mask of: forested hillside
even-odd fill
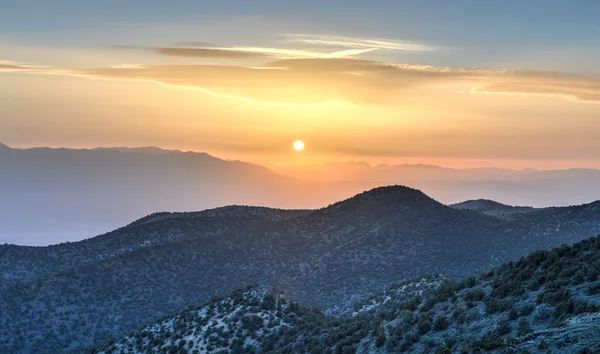
[[[341,316],[327,316],[318,311],[306,309],[284,299],[280,293],[263,289],[247,289],[197,308],[189,309],[92,351],[90,353],[321,353],[529,353],[600,353],[600,236],[573,245],[556,248],[550,251],[538,251],[515,262],[510,262],[479,276],[456,281],[434,277],[427,277],[396,285],[357,304],[354,309]]]
[[[440,274],[450,279],[460,279],[480,273],[534,251],[579,241],[600,232],[600,202],[580,206],[535,210],[511,221],[470,210],[458,210],[439,203],[417,190],[398,186],[374,189],[318,210],[284,210],[237,206],[192,213],[160,213],[151,215],[112,232],[84,241],[45,247],[0,246],[0,317],[8,322],[0,331],[0,351],[26,353],[52,353],[63,350],[90,347],[124,335],[165,315],[254,284],[270,286],[282,292],[286,298],[305,306],[334,313],[351,306],[364,297],[381,291],[391,284],[427,274]]]

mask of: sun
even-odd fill
[[[293,143],[293,148],[297,151],[302,151],[304,149],[305,145],[303,141],[299,140],[298,140]]]

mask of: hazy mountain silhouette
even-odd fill
[[[363,189],[357,186],[333,187],[331,183],[299,181],[278,175],[263,166],[237,161],[225,161],[203,153],[168,151],[153,147],[139,148],[104,148],[88,150],[39,148],[25,149],[12,149],[4,147],[0,156],[0,193],[4,201],[0,206],[0,242],[43,245],[70,240],[81,240],[124,225],[132,220],[154,212],[199,210],[231,204],[262,205],[289,208],[315,208],[349,196]]]
[[[6,201],[0,205],[0,242],[35,245],[45,245],[59,242],[80,240],[126,224],[133,220],[154,212],[199,210],[233,204],[258,205],[279,208],[319,208],[367,189],[390,184],[403,184],[418,188],[443,203],[454,203],[469,199],[487,198],[508,204],[541,206],[581,204],[600,198],[600,170],[519,171],[491,168],[461,170],[428,165],[381,165],[372,167],[364,163],[335,163],[301,168],[291,167],[275,172],[259,165],[237,161],[226,161],[204,153],[165,150],[155,147],[128,148],[124,147],[87,149],[52,149],[48,148],[14,149],[0,145],[0,193]]]
[[[516,170],[493,168],[480,168],[458,169],[421,164],[381,165],[374,166],[360,162],[332,163],[273,167],[276,172],[288,176],[294,176],[308,180],[350,183],[360,183],[371,186],[395,184],[408,185],[421,190],[442,202],[450,204],[469,200],[485,198],[510,205],[528,205],[537,207],[578,205],[600,199],[600,170],[588,169],[575,169],[540,171],[530,169]]]
[[[382,164],[373,166],[364,162],[353,162],[341,163],[334,162],[321,164],[303,164],[283,166],[276,169],[280,174],[298,176],[308,179],[338,181],[379,181],[383,183],[392,183],[399,179],[412,180],[457,180],[461,181],[486,179],[513,176],[536,172],[535,170],[521,171],[496,168],[481,168],[457,169],[425,164],[408,164],[392,165]]]
[[[265,208],[234,206],[192,213],[157,213],[138,220],[125,227],[88,240],[46,247],[0,246],[0,318],[10,318],[0,342],[9,351],[16,346],[34,345],[25,338],[35,338],[37,352],[41,353],[69,346],[76,347],[100,343],[190,305],[204,302],[214,295],[222,295],[246,285],[267,284],[283,292],[284,296],[311,307],[327,308],[382,289],[390,283],[425,274],[443,274],[452,278],[460,278],[481,272],[539,249],[548,249],[564,243],[577,242],[600,232],[600,202],[572,207],[536,209],[511,221],[470,210],[460,210],[443,205],[417,190],[395,186],[377,188],[318,210],[281,210]],[[70,328],[67,334],[61,334],[60,328]]]

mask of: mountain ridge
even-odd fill
[[[27,337],[52,336],[56,339],[47,343],[44,353],[63,346],[89,346],[124,334],[167,313],[229,293],[235,289],[253,284],[265,284],[277,289],[287,298],[309,307],[326,309],[344,303],[351,304],[361,297],[395,282],[424,274],[442,274],[452,279],[477,274],[536,250],[575,242],[600,232],[600,204],[537,210],[511,222],[470,210],[456,210],[433,200],[418,190],[399,186],[374,189],[323,209],[292,211],[236,206],[192,213],[170,214],[160,213],[103,235],[83,241],[46,247],[0,246],[0,299],[0,316],[13,318],[11,328],[28,333]],[[66,337],[58,333],[60,325],[75,326],[82,321],[87,324]],[[50,328],[39,321],[38,304],[45,304],[46,318],[53,318]],[[9,299],[22,299],[17,304]],[[60,317],[67,310],[68,317]]]
[[[524,214],[532,212],[536,210],[535,208],[526,206],[513,206],[486,199],[478,199],[474,200],[469,200],[462,202],[449,205],[451,208],[463,210],[470,210],[509,221],[520,217]]]
[[[64,241],[74,241],[100,234],[155,212],[201,210],[234,204],[267,206],[277,208],[317,209],[381,185],[410,185],[446,204],[469,199],[486,198],[513,205],[530,205],[538,207],[579,204],[600,198],[600,172],[587,169],[527,172],[519,173],[487,168],[465,170],[423,165],[405,165],[370,167],[365,171],[365,164],[357,163],[348,168],[332,165],[331,171],[315,169],[309,166],[300,171],[286,175],[278,168],[270,168],[247,162],[225,160],[205,153],[181,152],[149,146],[137,148],[114,147],[91,149],[45,148],[3,148],[0,157],[0,194],[14,202],[0,206],[0,243],[35,245],[46,245]],[[318,179],[303,178],[306,171]],[[28,215],[26,222],[22,215]]]

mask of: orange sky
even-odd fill
[[[148,146],[207,152],[221,158],[246,160],[270,166],[338,161],[363,161],[373,164],[423,163],[454,167],[494,166],[515,169],[530,168],[543,169],[581,167],[600,168],[600,79],[592,75],[541,71],[405,65],[399,59],[387,60],[389,52],[423,52],[433,56],[444,51],[434,45],[362,38],[299,35],[287,39],[296,42],[292,47],[274,43],[252,46],[210,47],[200,44],[113,47],[93,50],[88,48],[55,49],[4,44],[4,49],[23,59],[0,58],[0,141],[15,147],[48,146],[57,147]],[[297,138],[306,142],[306,149],[299,153],[290,146]],[[322,49],[314,43],[328,42]]]

